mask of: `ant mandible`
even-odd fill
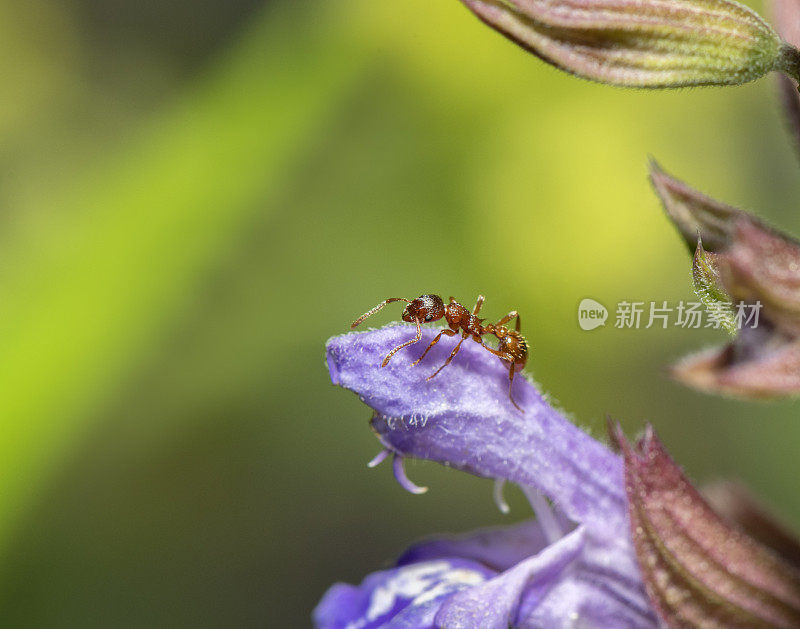
[[[394,348],[384,359],[381,366],[385,367],[396,352],[421,340],[421,323],[426,323],[445,318],[449,327],[440,331],[417,360],[413,362],[412,366],[418,365],[428,352],[440,339],[443,335],[454,336],[461,332],[461,338],[443,365],[426,379],[430,380],[449,364],[459,351],[464,340],[471,338],[492,354],[498,356],[509,369],[509,398],[517,409],[524,412],[514,400],[512,396],[512,387],[515,371],[525,368],[528,356],[528,346],[526,340],[520,333],[521,320],[517,311],[511,311],[496,323],[492,324],[482,325],[484,320],[477,317],[485,298],[480,294],[472,313],[451,296],[446,306],[439,295],[426,294],[412,300],[401,298],[389,298],[379,304],[353,322],[351,329],[355,327],[390,303],[397,301],[408,302],[402,313],[403,321],[415,323],[417,331],[414,338]],[[482,337],[487,334],[495,336],[498,340],[498,346],[496,350],[486,345]],[[504,325],[516,318],[515,330],[510,330]]]

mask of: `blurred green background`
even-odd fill
[[[254,0],[139,3],[128,0],[3,0],[0,4],[0,364],[0,617],[6,627],[308,626],[312,606],[334,580],[358,581],[420,536],[522,519],[530,513],[520,494],[508,490],[512,515],[497,513],[489,482],[420,462],[407,465],[411,478],[432,488],[426,496],[409,496],[394,483],[389,469],[364,467],[379,448],[367,425],[369,413],[354,396],[330,386],[323,358],[324,341],[384,297],[436,292],[470,302],[482,291],[489,318],[519,308],[533,352],[529,368],[543,389],[579,422],[602,436],[605,413],[620,419],[631,435],[650,420],[695,480],[739,476],[790,524],[800,529],[800,495],[797,490],[800,419],[796,402],[743,403],[696,394],[664,378],[663,367],[688,351],[725,340],[721,332],[672,329],[580,331],[575,312],[581,298],[594,297],[612,309],[619,300],[690,300],[689,258],[645,180],[648,153],[690,184],[800,234],[800,169],[783,129],[772,78],[742,88],[644,92],[601,87],[558,73],[485,28],[457,2],[261,2]],[[399,307],[373,320],[376,325],[399,318]]]

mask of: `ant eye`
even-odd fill
[[[425,317],[425,321],[428,322],[432,320],[432,314],[431,316],[430,314]]]

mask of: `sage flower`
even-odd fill
[[[426,381],[427,370],[411,366],[416,352],[402,350],[385,369],[379,366],[387,352],[416,334],[413,326],[397,325],[378,330],[335,337],[328,342],[327,357],[332,382],[355,392],[374,412],[370,425],[385,449],[370,463],[371,467],[392,455],[395,475],[405,489],[422,491],[404,475],[403,461],[407,456],[425,458],[496,481],[496,490],[507,480],[520,485],[534,508],[536,519],[455,536],[443,536],[418,543],[405,552],[391,568],[368,575],[360,585],[336,584],[329,589],[313,613],[317,628],[493,629],[555,627],[609,627],[762,626],[789,627],[800,621],[800,575],[795,564],[778,556],[800,557],[800,543],[732,491],[717,491],[728,511],[747,523],[747,532],[716,514],[669,457],[649,427],[636,447],[628,445],[618,425],[611,425],[611,436],[622,457],[572,424],[546,401],[526,377],[515,381],[514,397],[526,412],[520,414],[508,397],[505,366],[475,343],[464,344],[458,357],[434,381]],[[444,360],[449,349],[437,347],[430,351],[432,365]],[[424,347],[438,330],[425,329],[421,340]]]
[[[673,375],[687,385],[710,392],[753,397],[772,397],[800,394],[800,244],[792,238],[768,226],[752,215],[709,198],[670,176],[653,162],[651,169],[651,180],[668,216],[674,223],[688,247],[695,251],[694,267],[696,284],[699,277],[707,286],[707,296],[713,292],[710,286],[716,284],[715,295],[722,300],[727,299],[758,310],[758,319],[743,318],[734,339],[727,345],[687,357],[672,368]]]
[[[441,365],[450,350],[442,343],[434,347],[419,366],[410,366],[419,353],[409,349],[399,352],[384,369],[379,366],[389,350],[414,336],[413,326],[397,325],[378,330],[335,337],[327,345],[327,358],[332,382],[355,392],[375,412],[370,424],[387,453],[395,457],[395,471],[404,486],[414,488],[401,469],[406,456],[428,459],[487,478],[519,484],[540,513],[536,521],[474,533],[460,538],[432,540],[411,548],[393,568],[370,575],[360,586],[333,585],[313,614],[317,627],[530,627],[593,626],[616,627],[655,627],[659,624],[644,589],[630,535],[622,458],[570,422],[551,406],[526,378],[515,379],[513,397],[526,413],[520,413],[509,399],[507,371],[502,362],[473,342],[465,343],[456,359],[430,383],[425,365]],[[425,348],[437,330],[425,328],[419,348]]]
[[[461,0],[467,7],[485,23],[522,47],[556,67],[584,78],[618,86],[658,88],[697,85],[733,85],[754,80],[773,70],[782,71],[796,79],[800,76],[800,53],[792,46],[782,41],[769,24],[752,10],[732,0]]]

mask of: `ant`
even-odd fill
[[[421,323],[426,323],[445,318],[449,327],[442,329],[412,366],[418,365],[431,348],[438,343],[442,335],[454,336],[461,332],[461,338],[443,365],[426,379],[430,380],[449,364],[458,352],[464,340],[471,338],[491,353],[499,357],[509,369],[509,398],[517,409],[524,412],[514,400],[511,393],[515,369],[524,369],[528,356],[528,346],[526,340],[520,333],[521,320],[516,310],[510,312],[494,324],[482,325],[483,319],[477,317],[485,298],[480,294],[472,312],[456,301],[454,297],[449,297],[449,302],[446,306],[439,295],[425,294],[412,301],[404,298],[390,298],[383,301],[352,323],[351,328],[355,327],[390,303],[397,301],[407,302],[402,314],[402,321],[416,323],[416,337],[394,348],[383,360],[381,367],[385,367],[396,352],[421,340]],[[498,340],[498,349],[493,349],[484,343],[482,337],[487,334],[495,336]],[[516,318],[515,330],[510,330],[504,325]]]

